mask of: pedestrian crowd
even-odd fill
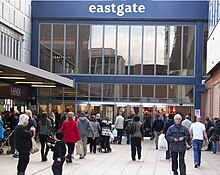
[[[161,149],[161,141],[166,142],[166,149],[165,159],[171,160],[172,164],[172,170],[175,175],[179,174],[177,169],[179,168],[180,175],[186,175],[185,152],[192,147],[194,154],[194,168],[201,166],[201,150],[205,141],[208,145],[206,151],[212,151],[213,154],[216,154],[216,145],[220,137],[220,121],[217,117],[213,121],[207,117],[204,125],[201,116],[196,116],[194,123],[191,120],[190,114],[184,117],[179,114],[170,114],[166,115],[158,114],[154,116],[155,120],[152,120],[151,116],[145,115],[142,121],[140,117],[133,112],[127,118],[121,110],[116,117],[113,125],[110,120],[109,116],[101,117],[99,113],[89,116],[87,111],[80,111],[76,114],[73,112],[67,112],[58,123],[56,113],[51,113],[43,112],[38,116],[35,111],[26,110],[24,114],[20,114],[19,111],[12,109],[11,111],[1,113],[0,120],[0,140],[1,142],[10,135],[9,144],[11,147],[10,153],[12,153],[14,158],[18,158],[17,171],[17,175],[24,175],[29,161],[30,153],[34,153],[39,151],[36,142],[40,141],[40,149],[41,161],[44,162],[48,160],[48,152],[53,150],[53,161],[52,170],[55,175],[62,175],[62,170],[64,162],[68,163],[72,163],[75,155],[79,155],[79,159],[84,159],[87,155],[87,145],[89,144],[89,152],[96,154],[97,151],[107,153],[112,151],[110,144],[112,143],[121,145],[123,136],[126,138],[126,143],[131,145],[131,161],[141,160],[142,142],[145,136],[150,137],[151,140],[155,139],[155,149]]]

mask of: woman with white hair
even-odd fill
[[[19,117],[19,122],[15,129],[14,134],[16,145],[16,149],[18,150],[19,154],[19,156],[17,168],[17,175],[24,175],[25,173],[26,168],[29,162],[30,150],[31,152],[32,144],[31,138],[35,133],[35,129],[33,126],[29,131],[27,127],[29,118],[30,117],[25,114],[21,114]]]

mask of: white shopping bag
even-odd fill
[[[161,150],[167,150],[168,149],[167,140],[165,138],[165,134],[160,134],[159,136],[158,145],[158,149]]]

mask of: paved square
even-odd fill
[[[142,159],[139,161],[131,161],[130,150],[130,145],[126,145],[124,141],[122,145],[113,144],[111,145],[113,152],[111,153],[101,153],[97,152],[96,154],[88,153],[85,159],[79,159],[78,156],[75,156],[74,163],[70,164],[64,164],[64,168],[63,175],[129,175],[172,175],[171,166],[171,160],[165,160],[165,151],[159,151],[155,149],[154,141],[146,139],[142,144]],[[220,155],[214,155],[209,152],[205,151],[202,152],[202,164],[200,168],[195,169],[193,163],[193,154],[192,150],[188,150],[186,154],[187,175],[220,175]],[[40,152],[31,155],[30,162],[26,171],[26,175],[53,175],[51,168],[52,162],[52,153],[51,151],[48,157],[50,159],[46,162],[40,162]],[[12,157],[11,155],[0,155],[0,175],[16,175],[16,171],[17,159]]]

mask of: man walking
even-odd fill
[[[121,144],[122,140],[123,131],[124,127],[124,117],[122,116],[122,112],[119,112],[119,115],[116,117],[115,126],[116,129],[118,134],[117,136],[118,144]]]
[[[152,130],[155,136],[155,139],[156,149],[158,149],[158,140],[159,136],[163,130],[164,121],[162,120],[162,116],[161,116],[157,114],[156,117],[156,118],[153,123]]]
[[[201,116],[197,116],[196,118],[196,122],[191,124],[190,129],[190,134],[193,141],[194,160],[194,162],[195,166],[193,167],[198,168],[196,167],[200,166],[201,162],[201,152],[203,141],[204,136],[205,138],[207,143],[208,143],[208,139],[206,131],[205,126],[202,122],[201,124]]]
[[[89,135],[90,132],[94,140],[94,131],[90,122],[85,115],[85,114],[86,113],[82,112],[81,111],[80,116],[77,122],[79,131],[80,133],[80,138],[81,136],[80,142],[81,150],[80,159],[82,159],[86,156],[87,152],[87,138]]]
[[[174,117],[174,125],[170,126],[167,131],[166,138],[170,144],[171,155],[172,159],[172,170],[174,173],[174,175],[178,175],[178,170],[177,172],[178,167],[178,163],[177,159],[179,155],[179,163],[180,175],[186,175],[186,167],[184,158],[185,158],[186,145],[186,141],[188,141],[190,136],[189,131],[186,127],[181,125],[181,122],[182,118],[180,114],[176,114]]]

